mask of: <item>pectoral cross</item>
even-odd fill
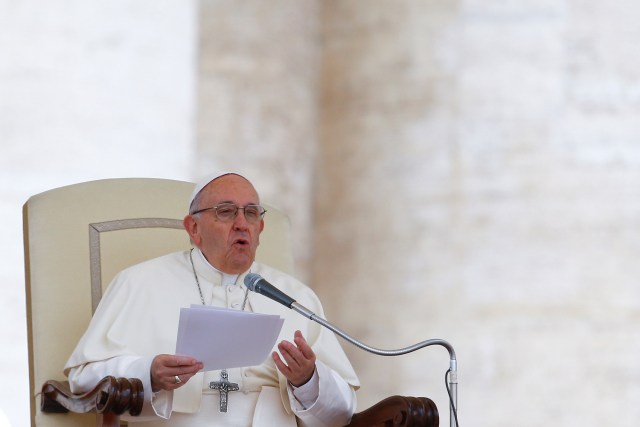
[[[220,394],[220,412],[227,412],[228,397],[228,393],[234,391],[238,391],[239,387],[237,383],[232,383],[228,381],[228,374],[226,370],[221,370],[221,381],[212,381],[209,385],[210,389],[218,390]]]

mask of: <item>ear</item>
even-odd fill
[[[195,218],[191,215],[186,215],[183,220],[183,225],[185,229],[189,235],[191,241],[195,246],[199,247],[201,238],[199,233],[198,224]]]

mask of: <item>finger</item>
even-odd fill
[[[171,377],[167,377],[167,384],[170,389],[176,389],[181,387],[185,384],[194,376],[195,376],[196,372],[192,372],[190,373],[186,373],[175,375]]]
[[[168,372],[174,375],[193,375],[203,369],[203,363],[199,362],[193,365],[182,365],[168,369]]]
[[[192,365],[199,362],[198,360],[192,357],[188,356],[183,356],[166,354],[156,355],[155,360],[164,366],[171,367],[185,365]]]
[[[181,375],[177,375],[173,377],[173,385],[175,388],[179,388],[182,384],[183,382],[187,382],[186,381],[185,375],[179,376]],[[168,380],[171,381],[171,379]]]
[[[182,363],[186,362],[186,366],[190,366],[187,360],[181,360],[177,357],[173,355],[159,355],[154,358],[152,364],[153,368],[157,371],[164,372],[182,366]]]
[[[176,376],[164,376],[160,379],[159,388],[159,389],[171,391],[169,390],[173,390],[177,388],[182,384],[182,380],[181,379],[179,384],[176,379]],[[154,389],[154,391],[158,391],[156,390]]]
[[[175,367],[192,366],[196,365],[201,362],[196,359],[189,356],[185,356],[171,355],[165,359],[165,366],[170,367]]]
[[[280,372],[288,378],[291,374],[291,370],[285,362],[283,361],[278,353],[274,351],[272,354],[272,359],[273,359],[276,366]]]
[[[283,358],[289,367],[298,366],[303,362],[304,358],[302,354],[298,349],[298,348],[291,343],[287,341],[282,341],[278,347]]]
[[[199,371],[194,371],[196,372],[189,372],[181,374],[179,376],[182,380],[183,382],[187,382],[190,378],[194,377]]]
[[[313,350],[309,345],[306,340],[303,336],[299,330],[295,332],[294,341],[297,347],[304,357],[309,360],[315,360],[315,354]]]

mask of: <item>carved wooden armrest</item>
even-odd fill
[[[116,378],[111,376],[106,376],[90,391],[83,394],[75,394],[71,393],[68,382],[61,382],[53,380],[45,382],[42,389],[41,411],[47,413],[75,412],[82,413],[94,411],[98,413],[112,413],[116,415],[120,415],[127,411],[133,416],[140,415],[144,399],[144,393],[142,383],[139,379]],[[436,405],[431,399],[420,397],[391,396],[363,411],[354,415],[347,427],[439,427],[439,415]]]
[[[436,405],[431,399],[424,397],[408,397],[395,395],[387,398],[381,401],[369,408],[361,412],[354,414],[350,423],[346,427],[424,427],[437,427],[439,424],[439,414]]]
[[[100,414],[109,413],[120,415],[127,411],[133,416],[141,414],[144,398],[144,392],[142,382],[136,378],[116,378],[112,376],[106,376],[90,391],[83,394],[73,394],[70,389],[68,381],[61,382],[53,380],[46,381],[42,387],[41,404],[41,412],[60,413],[69,412],[84,413],[94,411]]]

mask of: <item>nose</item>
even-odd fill
[[[248,229],[249,225],[249,224],[244,214],[244,209],[241,207],[238,211],[233,223],[234,228],[240,230],[244,230]]]

